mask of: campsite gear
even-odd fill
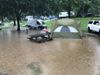
[[[52,36],[51,38],[51,33],[47,32],[49,33],[46,33],[42,34],[44,33],[40,34],[30,35],[28,39],[32,41],[34,41],[38,43],[49,41],[53,40]]]
[[[49,30],[44,28],[41,32],[40,34],[30,35],[31,36],[27,39],[32,40],[39,43],[51,40],[54,38],[68,38],[77,39],[81,38],[81,34],[80,30],[79,26],[80,28],[80,23],[77,21],[70,19],[59,19],[61,20],[56,20],[52,28],[51,32],[49,32],[47,31]]]

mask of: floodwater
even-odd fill
[[[0,32],[0,75],[100,75],[100,47],[99,38],[95,37],[89,37],[89,36],[85,38],[81,39],[55,39],[52,41],[39,44],[37,43],[32,42],[27,39],[27,35],[25,32],[19,33],[18,33],[14,31],[2,31],[4,32]]]

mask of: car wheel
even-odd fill
[[[100,31],[99,29],[98,35],[100,36]]]
[[[91,33],[92,31],[89,26],[88,28],[88,32]]]

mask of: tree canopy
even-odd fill
[[[57,14],[62,11],[67,11],[69,15],[70,18],[70,12],[73,11],[76,13],[76,16],[84,16],[88,13],[91,13],[95,15],[96,14],[100,13],[100,0],[0,0],[0,18],[7,17],[11,17],[15,20],[17,20],[18,30],[20,30],[20,24],[19,22],[22,16],[25,15],[23,16],[28,15],[37,15],[35,16],[42,15],[46,15]]]
[[[18,30],[20,30],[20,23],[19,22],[22,16],[25,15],[39,15],[46,14],[46,11],[45,10],[47,9],[47,5],[48,3],[47,2],[49,1],[45,0],[35,0],[37,1],[33,0],[0,0],[0,16],[2,17],[6,17],[4,16],[9,17],[7,16],[12,17],[17,20]]]

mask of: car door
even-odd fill
[[[94,21],[90,21],[88,22],[88,26],[92,31],[93,29],[93,25]]]
[[[99,32],[100,22],[100,21],[98,21],[95,26],[95,31],[98,32]]]
[[[93,26],[93,30],[97,32],[99,31],[99,23],[100,25],[99,21],[94,21]]]

